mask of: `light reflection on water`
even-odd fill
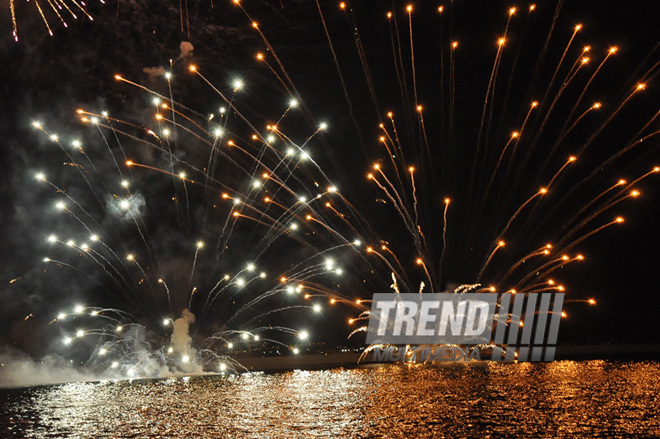
[[[660,435],[660,362],[646,363],[592,361],[537,364],[449,364],[438,367],[391,365],[367,366],[353,370],[301,371],[277,374],[248,374],[224,378],[212,377],[108,383],[78,383],[22,389],[0,390],[0,437],[63,437],[86,438],[109,437],[143,437],[318,438],[339,437],[343,438],[542,437],[647,437]]]

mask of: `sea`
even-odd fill
[[[264,373],[71,383],[21,388],[0,389],[0,438],[391,438],[639,438],[660,437],[660,362],[599,361],[561,361],[545,363],[450,363],[437,365],[375,364],[346,369],[299,370],[276,373]]]

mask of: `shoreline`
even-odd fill
[[[364,361],[357,363],[361,353],[348,352],[344,353],[288,356],[278,357],[247,357],[238,359],[249,371],[280,372],[299,369],[304,370],[310,370],[329,369],[343,367],[357,367],[361,365],[376,364],[386,364],[390,362],[372,361],[372,354],[368,355]],[[577,361],[600,360],[623,361],[660,361],[660,343],[656,344],[649,343],[631,345],[619,344],[575,345],[557,346],[555,361]],[[432,364],[454,363],[450,361]],[[490,361],[485,359],[479,362],[485,362]],[[468,363],[458,361],[456,363]]]
[[[346,352],[342,353],[313,354],[272,357],[239,357],[235,359],[243,365],[245,369],[237,369],[237,373],[255,372],[274,373],[282,373],[300,370],[310,371],[315,370],[327,370],[339,368],[351,369],[359,367],[367,367],[382,364],[396,364],[397,362],[374,361],[370,353],[364,361],[357,363],[362,352]],[[555,361],[587,361],[591,360],[628,361],[638,362],[643,361],[660,361],[660,343],[630,344],[575,345],[557,346],[556,357]],[[10,385],[8,386],[0,385],[0,390],[13,390],[34,387],[55,385],[76,382],[134,381],[155,380],[172,378],[226,376],[230,374],[214,372],[192,373],[186,373],[180,372],[154,377],[138,377],[134,378],[120,377],[105,377],[101,376],[82,380],[78,380]],[[491,360],[479,361],[444,361],[424,364],[431,367],[437,367],[444,364],[488,364]]]

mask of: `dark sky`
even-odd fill
[[[404,149],[420,169],[417,193],[420,203],[420,219],[428,236],[431,270],[438,283],[475,283],[475,275],[512,212],[550,178],[570,154],[579,152],[594,133],[598,134],[571,171],[563,174],[545,200],[522,212],[507,237],[511,250],[494,260],[483,278],[495,280],[523,255],[549,241],[560,240],[572,215],[620,177],[632,180],[660,162],[658,139],[653,137],[609,166],[600,165],[627,144],[658,110],[658,69],[648,71],[659,59],[656,8],[648,2],[580,1],[561,6],[551,38],[547,40],[557,5],[546,1],[531,15],[523,3],[455,1],[452,15],[449,2],[414,2],[413,22],[418,100],[423,105],[430,150],[427,156],[414,105],[407,17],[402,3],[355,2],[352,14],[340,11],[336,2],[320,1],[342,75],[342,86],[315,2],[253,2],[244,5],[275,49],[307,107],[288,127],[300,140],[312,133],[314,124],[326,119],[332,129],[315,141],[319,162],[361,214],[363,227],[372,231],[362,238],[378,247],[383,239],[395,249],[415,286],[423,276],[412,262],[417,254],[395,211],[376,200],[384,197],[364,176],[374,161],[390,165],[377,141],[386,111],[394,110]],[[36,12],[22,4],[19,12],[20,42],[12,41],[8,9],[3,9],[1,49],[5,65],[0,69],[2,174],[1,215],[5,238],[1,239],[0,342],[40,354],[52,333],[44,329],[58,307],[88,297],[108,301],[83,275],[41,273],[44,230],[52,225],[46,204],[52,199],[35,187],[32,176],[37,167],[60,176],[62,158],[30,125],[34,117],[66,134],[81,130],[73,115],[77,107],[106,110],[134,123],[145,119],[145,94],[112,79],[116,73],[165,93],[164,85],[143,72],[145,67],[166,67],[169,59],[175,59],[175,69],[182,77],[188,60],[196,63],[207,78],[226,89],[230,78],[240,75],[247,85],[241,108],[258,123],[281,111],[287,95],[275,77],[252,58],[258,50],[266,53],[272,66],[280,70],[246,17],[228,2],[189,1],[188,17],[181,31],[178,1],[128,1],[99,3],[89,0],[94,21],[71,22],[65,30],[50,16],[55,36],[47,36]],[[598,307],[570,303],[560,334],[562,342],[617,342],[660,341],[654,328],[660,301],[658,285],[660,234],[657,221],[660,211],[659,176],[651,176],[635,187],[643,196],[622,202],[584,229],[583,234],[621,214],[627,219],[623,225],[606,229],[570,251],[584,253],[586,260],[562,268],[552,275],[565,284],[571,298],[597,298]],[[510,133],[520,128],[530,101],[543,101],[542,111],[531,118],[517,154],[530,159],[514,166],[509,174],[494,176],[492,192],[485,194],[492,172],[492,157],[484,156],[486,168],[473,168],[484,99],[497,47],[507,21],[507,8],[515,4],[519,9],[509,28],[480,145],[497,158]],[[589,87],[573,120],[593,101],[603,101],[603,112],[585,119],[560,145],[557,155],[548,155],[586,82],[612,44],[620,48]],[[201,80],[189,76],[175,84],[175,96],[184,105],[203,114],[214,111],[219,101]],[[565,89],[545,124],[542,118],[558,93],[569,67],[585,44],[591,46],[589,67]],[[343,284],[343,294],[358,298],[387,285],[387,267],[367,289],[357,288],[366,272],[359,266]],[[406,90],[401,89],[392,60],[393,50],[385,12],[397,12],[402,72]],[[448,221],[448,248],[441,279],[437,265],[442,246],[442,197],[453,198]],[[327,338],[340,342],[348,332],[343,313],[332,311],[319,324],[331,327]],[[634,98],[601,130],[601,125],[646,73],[647,89]],[[551,88],[547,86],[575,24],[584,24]],[[454,114],[450,119],[451,77],[449,47],[451,36],[460,43],[454,58]],[[169,233],[156,214],[147,220],[156,235]],[[178,60],[182,40],[195,46],[191,59]],[[367,67],[378,105],[376,109],[365,73]],[[446,6],[442,18],[436,13],[437,4]],[[658,123],[652,123],[643,134],[658,130]],[[596,169],[595,178],[580,183]]]

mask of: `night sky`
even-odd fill
[[[336,1],[319,1],[342,75],[340,79],[315,1],[244,1],[244,6],[277,53],[305,104],[298,114],[287,116],[286,132],[302,142],[325,120],[330,128],[310,142],[311,154],[358,212],[350,218],[359,222],[365,244],[394,248],[415,289],[425,273],[413,262],[418,255],[398,216],[377,187],[365,178],[373,164],[391,165],[378,139],[388,111],[393,111],[409,164],[419,169],[416,191],[428,246],[429,266],[439,291],[453,283],[476,283],[475,276],[510,214],[549,180],[571,154],[578,154],[594,133],[598,134],[574,165],[570,165],[543,200],[522,211],[503,238],[508,244],[484,271],[483,284],[493,283],[523,255],[548,242],[557,242],[567,232],[566,221],[586,203],[621,178],[631,181],[660,163],[659,139],[653,136],[608,166],[600,165],[623,148],[658,111],[658,41],[656,8],[648,2],[580,1],[559,6],[554,2],[539,2],[531,15],[527,3],[458,1],[452,2],[414,2],[413,25],[417,93],[430,146],[427,154],[414,103],[407,15],[404,2],[354,2],[351,13],[341,11]],[[114,303],[92,280],[78,273],[43,268],[48,230],[63,221],[51,219],[53,194],[34,182],[34,172],[42,170],[64,187],[73,186],[75,174],[62,166],[62,155],[30,124],[37,119],[64,137],[83,131],[85,141],[102,146],[100,138],[76,120],[75,109],[106,110],[118,118],[140,124],[152,117],[146,93],[112,78],[117,74],[165,94],[166,82],[143,69],[173,66],[175,100],[202,115],[217,111],[220,100],[201,79],[185,71],[193,62],[207,79],[230,93],[232,78],[241,77],[246,89],[237,99],[248,118],[260,126],[283,112],[289,95],[272,73],[253,58],[258,51],[266,54],[271,66],[280,69],[248,18],[228,1],[189,0],[187,17],[176,1],[110,1],[105,5],[89,0],[93,20],[70,21],[66,30],[49,14],[55,35],[50,38],[33,6],[17,2],[20,42],[13,42],[8,1],[3,2],[0,46],[5,64],[0,70],[1,106],[0,131],[2,206],[0,344],[39,356],[55,348],[57,333],[48,324],[60,308],[79,301],[136,310],[143,324],[161,319],[161,311],[150,313],[149,304]],[[583,234],[621,215],[626,219],[574,247],[569,254],[585,254],[585,261],[568,264],[551,275],[567,287],[567,298],[596,298],[597,307],[575,302],[564,307],[569,316],[561,323],[561,343],[657,342],[658,282],[660,237],[658,175],[652,175],[633,187],[643,196],[621,202],[586,227]],[[191,225],[184,228],[178,214],[148,200],[147,226],[160,240],[156,247],[169,260],[159,268],[176,270],[191,251],[181,243],[204,233],[205,240],[218,241],[217,228],[201,226],[208,211],[195,209]],[[519,7],[509,26],[480,145],[497,159],[511,132],[520,129],[531,100],[542,101],[540,112],[532,113],[516,152],[523,158],[531,150],[528,161],[492,178],[492,159],[484,156],[485,168],[473,168],[480,121],[490,74],[511,6]],[[339,292],[355,299],[388,290],[389,271],[376,261],[381,272],[372,276],[356,257],[345,261]],[[295,326],[308,325],[319,339],[341,344],[352,329],[345,320],[356,313],[345,308],[312,319],[300,312],[292,315]],[[548,154],[589,77],[613,45],[619,48],[592,82],[571,121],[597,100],[605,108],[586,117],[561,143],[555,156]],[[583,46],[591,45],[589,65],[562,92],[546,122],[542,120]],[[396,11],[404,91],[394,66],[387,12]],[[306,256],[291,244],[272,249],[273,265],[285,270],[290,260]],[[144,193],[163,200],[171,195],[156,177],[134,177],[149,188]],[[583,24],[551,89],[546,87],[577,23]],[[601,131],[601,125],[644,76],[646,86]],[[452,199],[448,214],[447,249],[440,277],[444,196]],[[452,93],[450,70],[450,34],[459,44],[455,52],[454,88]],[[236,239],[253,242],[256,233],[249,227],[238,227]],[[200,265],[199,276],[217,274],[212,258]],[[195,139],[180,139],[182,159],[197,159],[184,148]],[[249,258],[255,250],[245,247],[229,258]],[[180,43],[190,41],[195,51],[182,57]],[[215,329],[214,313],[197,322]],[[219,175],[234,180],[231,168],[220,168]],[[644,129],[642,136],[659,129],[657,120]],[[355,235],[342,221],[335,221],[342,233]],[[594,178],[572,189],[595,170]],[[366,79],[360,51],[372,81]],[[102,279],[102,273],[91,271],[91,278]],[[557,10],[552,37],[547,39]],[[111,217],[101,220],[112,228]],[[157,155],[136,158],[158,160]]]

